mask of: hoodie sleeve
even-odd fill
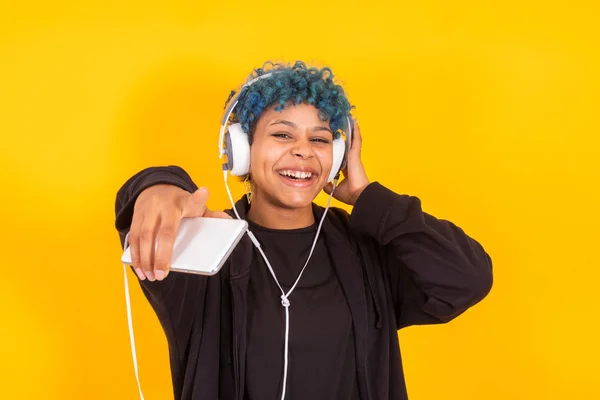
[[[200,320],[203,308],[207,279],[203,276],[172,272],[162,281],[141,280],[137,279],[145,296],[154,310],[169,340],[169,345],[176,355],[181,352],[187,341],[194,322]],[[190,177],[182,168],[175,166],[165,166],[163,167],[150,167],[140,171],[127,180],[118,191],[115,202],[116,228],[119,234],[122,248],[131,224],[135,202],[142,191],[151,186],[158,184],[172,184],[192,193],[198,188]]]
[[[351,227],[359,232],[375,239],[381,245],[383,258],[389,276],[398,329],[406,326],[449,322],[482,300],[491,290],[493,280],[491,259],[482,246],[451,222],[436,218],[422,211],[420,200],[416,197],[394,193],[377,182],[372,182],[360,195],[351,214]]]

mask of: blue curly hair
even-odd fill
[[[346,116],[351,116],[351,106],[342,87],[333,81],[334,76],[330,68],[326,67],[322,68],[308,67],[304,62],[298,61],[291,65],[274,64],[270,62],[265,63],[262,68],[256,68],[248,79],[250,80],[272,72],[276,73],[258,80],[251,85],[242,88],[237,104],[231,118],[231,123],[240,123],[244,131],[248,132],[251,143],[256,123],[264,111],[268,108],[274,106],[277,111],[281,111],[286,105],[305,103],[315,106],[319,110],[320,118],[324,121],[328,121],[335,138],[339,137],[342,130],[346,128],[347,122]],[[236,91],[232,91],[227,101],[231,99]],[[272,67],[267,69],[268,64]]]

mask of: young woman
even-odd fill
[[[143,291],[158,316],[168,341],[175,399],[259,399],[407,399],[397,331],[410,325],[447,323],[484,298],[492,287],[492,263],[482,246],[454,224],[423,212],[418,197],[395,193],[378,182],[370,182],[361,161],[361,135],[357,123],[342,180],[336,188],[327,180],[334,163],[332,143],[348,125],[351,108],[342,88],[334,82],[330,69],[307,68],[302,62],[291,66],[274,65],[270,70],[256,69],[253,78],[264,77],[243,88],[230,121],[242,125],[250,144],[249,180],[252,192],[235,203],[236,211],[244,218],[263,249],[264,256],[247,236],[242,239],[221,271],[213,277],[168,272],[174,238],[181,218],[202,216],[231,218],[233,211],[219,212],[206,209],[207,188],[199,188],[187,173],[177,166],[149,167],[130,178],[118,192],[116,202],[116,225],[123,245],[128,232],[133,266]],[[312,202],[322,189],[353,208],[350,214],[339,208],[323,209]],[[154,252],[155,238],[160,243]]]

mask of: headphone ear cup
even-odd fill
[[[331,182],[340,171],[344,162],[346,150],[345,142],[341,135],[336,139],[334,139],[333,144],[333,161],[332,166],[329,177],[327,182]]]
[[[227,165],[232,176],[243,176],[249,172],[250,160],[250,146],[248,136],[239,123],[229,125],[225,138],[226,142]]]

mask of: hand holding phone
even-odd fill
[[[168,268],[172,271],[198,274],[203,275],[214,275],[219,271],[249,226],[245,220],[198,217],[182,218],[172,251],[172,257]],[[126,247],[121,259],[123,263],[132,265],[130,247]],[[156,247],[160,245],[157,240]]]
[[[181,240],[190,240],[194,235],[189,232],[208,233],[206,229],[194,230],[199,228],[202,224],[186,227],[180,234],[180,226],[183,218],[196,218],[200,217],[211,218],[232,219],[229,215],[223,212],[209,210],[206,205],[209,194],[207,188],[201,188],[192,194],[174,185],[158,184],[145,189],[138,197],[134,206],[134,211],[128,240],[129,246],[126,251],[129,255],[126,263],[133,266],[140,280],[147,279],[151,281],[165,279],[171,268],[171,264],[174,259],[173,252],[178,234],[182,235]],[[241,228],[237,226],[231,231],[235,232]],[[189,253],[186,253],[186,261]]]

